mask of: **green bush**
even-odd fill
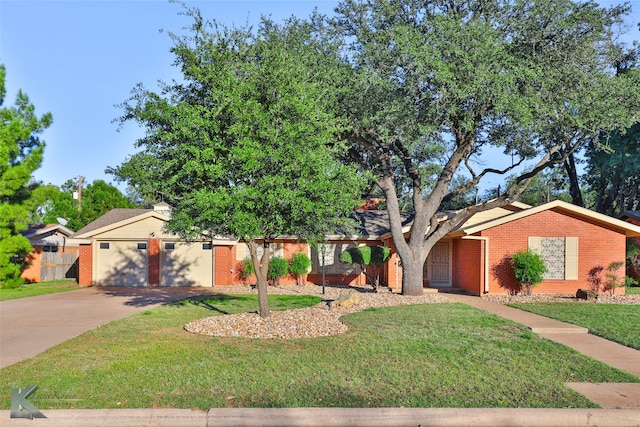
[[[367,277],[374,290],[378,291],[379,283],[379,276],[380,266],[384,265],[389,259],[391,255],[389,247],[374,245],[376,246],[364,246],[352,247],[344,251],[339,254],[339,261],[343,263],[354,264],[358,264]],[[367,266],[371,268],[369,272]]]
[[[296,280],[296,284],[303,285],[303,275],[309,272],[309,268],[311,265],[311,261],[308,256],[303,252],[293,254],[291,261],[289,265],[289,272],[294,276]]]
[[[289,262],[285,259],[281,257],[272,257],[269,263],[268,276],[268,280],[270,285],[279,285],[280,278],[286,275],[288,271]]]
[[[237,268],[238,272],[238,277],[242,282],[243,284],[247,284],[252,274],[254,274],[254,269],[253,264],[251,258],[245,258],[242,262]]]
[[[528,249],[527,250],[519,251],[513,254],[510,261],[517,281],[522,286],[522,292],[526,295],[531,295],[531,289],[539,284],[543,280],[543,276],[547,269],[540,255]]]

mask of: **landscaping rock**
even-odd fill
[[[587,290],[579,289],[576,293],[576,298],[585,300],[590,301],[597,301],[598,297],[598,295],[595,291],[591,290]]]
[[[336,299],[330,303],[330,308],[339,307],[347,307],[355,305],[358,305],[360,300],[358,291],[354,289],[350,288],[351,289],[343,289],[340,293],[337,299]]]

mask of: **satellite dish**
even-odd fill
[[[56,218],[57,222],[61,225],[65,227],[68,222],[69,221],[63,218],[57,217],[59,218]]]

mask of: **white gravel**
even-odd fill
[[[299,338],[307,338],[339,334],[347,331],[347,326],[340,321],[341,316],[372,307],[396,306],[410,304],[443,303],[451,302],[445,294],[430,293],[419,296],[404,296],[391,293],[384,288],[380,293],[374,293],[370,287],[352,287],[360,292],[360,301],[357,306],[329,308],[328,301],[335,300],[343,287],[325,287],[325,292],[323,296],[321,286],[292,286],[269,287],[268,294],[305,295],[317,295],[323,297],[324,301],[313,307],[282,311],[271,311],[269,318],[263,319],[256,313],[244,313],[209,317],[191,322],[185,325],[185,330],[194,333],[219,337],[270,338],[290,339]],[[490,294],[482,297],[487,300],[502,304],[521,302],[559,302],[594,303],[576,299],[574,295],[535,294],[530,296],[513,296],[506,294]],[[606,295],[600,295],[597,303],[640,304],[640,295]],[[215,291],[226,294],[257,293],[257,290],[246,285],[220,287]]]

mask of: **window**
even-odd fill
[[[542,258],[548,271],[542,276],[546,280],[578,280],[578,237],[529,237],[529,249],[541,255]]]
[[[102,249],[109,249],[109,243],[107,242],[102,242],[99,244],[99,248]]]
[[[137,249],[140,250],[146,250],[147,248],[147,243],[138,243],[137,245]]]
[[[170,242],[166,242],[168,243],[165,243],[165,250],[174,250],[175,248],[175,243]]]
[[[43,246],[43,252],[51,252],[55,253],[58,252],[58,246],[52,245],[47,245]]]
[[[203,243],[202,245],[202,249],[205,250],[212,250],[212,243]]]

